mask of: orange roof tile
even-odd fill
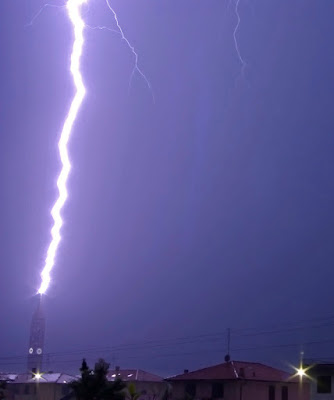
[[[193,371],[168,378],[168,380],[227,380],[242,379],[260,381],[282,382],[287,380],[291,377],[287,372],[259,363],[246,362],[240,361],[230,361],[225,363],[224,363]]]

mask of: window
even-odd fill
[[[331,393],[331,376],[318,376],[317,379],[317,393]]]
[[[284,400],[288,400],[288,386],[282,386],[281,391],[282,389],[281,394],[281,399]]]
[[[185,393],[187,397],[194,398],[196,395],[196,384],[194,383],[187,383],[185,389]]]
[[[275,386],[271,385],[270,384],[269,389],[268,396],[269,400],[275,400]]]
[[[223,383],[213,383],[212,386],[212,398],[215,399],[220,399],[224,397],[224,387]]]

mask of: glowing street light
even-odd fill
[[[306,369],[305,369],[302,367],[298,368],[297,369],[297,375],[302,378],[304,376],[306,376]]]

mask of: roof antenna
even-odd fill
[[[225,358],[225,362],[229,362],[231,358],[230,355],[230,349],[231,333],[231,329],[229,328],[227,328],[227,355],[226,353],[224,360]]]

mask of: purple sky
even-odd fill
[[[221,361],[226,353],[225,329],[232,327],[232,358],[282,364],[297,358],[300,346],[278,348],[269,346],[333,339],[334,324],[321,329],[299,330],[261,336],[245,336],[247,327],[256,331],[289,322],[302,327],[302,322],[332,315],[333,294],[334,158],[334,47],[333,2],[329,0],[240,0],[241,23],[238,36],[241,53],[248,64],[243,78],[232,38],[237,18],[226,0],[112,0],[125,32],[140,54],[140,66],[151,81],[156,99],[155,105],[144,81],[137,75],[127,90],[134,59],[125,44],[111,32],[87,31],[82,68],[88,92],[69,146],[73,168],[69,180],[69,197],[64,212],[63,237],[46,302],[47,320],[46,352],[67,354],[50,357],[51,369],[74,370],[82,355],[69,352],[95,347],[99,349],[86,354],[91,362],[100,355],[124,367],[137,367],[167,375]],[[60,167],[56,142],[74,90],[68,70],[72,33],[64,10],[48,9],[29,27],[25,26],[44,2],[40,0],[0,0],[0,185],[0,261],[1,265],[0,296],[1,311],[0,350],[0,370],[19,370],[25,367],[30,320],[51,227],[50,209],[57,195],[56,178]],[[91,0],[85,16],[89,24],[114,26],[112,16],[102,0]],[[305,356],[334,357],[334,342],[305,346]],[[123,351],[103,351],[99,348],[166,339],[159,347],[134,348]],[[171,339],[222,332],[206,340],[177,345]],[[6,365],[1,356],[15,356]]]

